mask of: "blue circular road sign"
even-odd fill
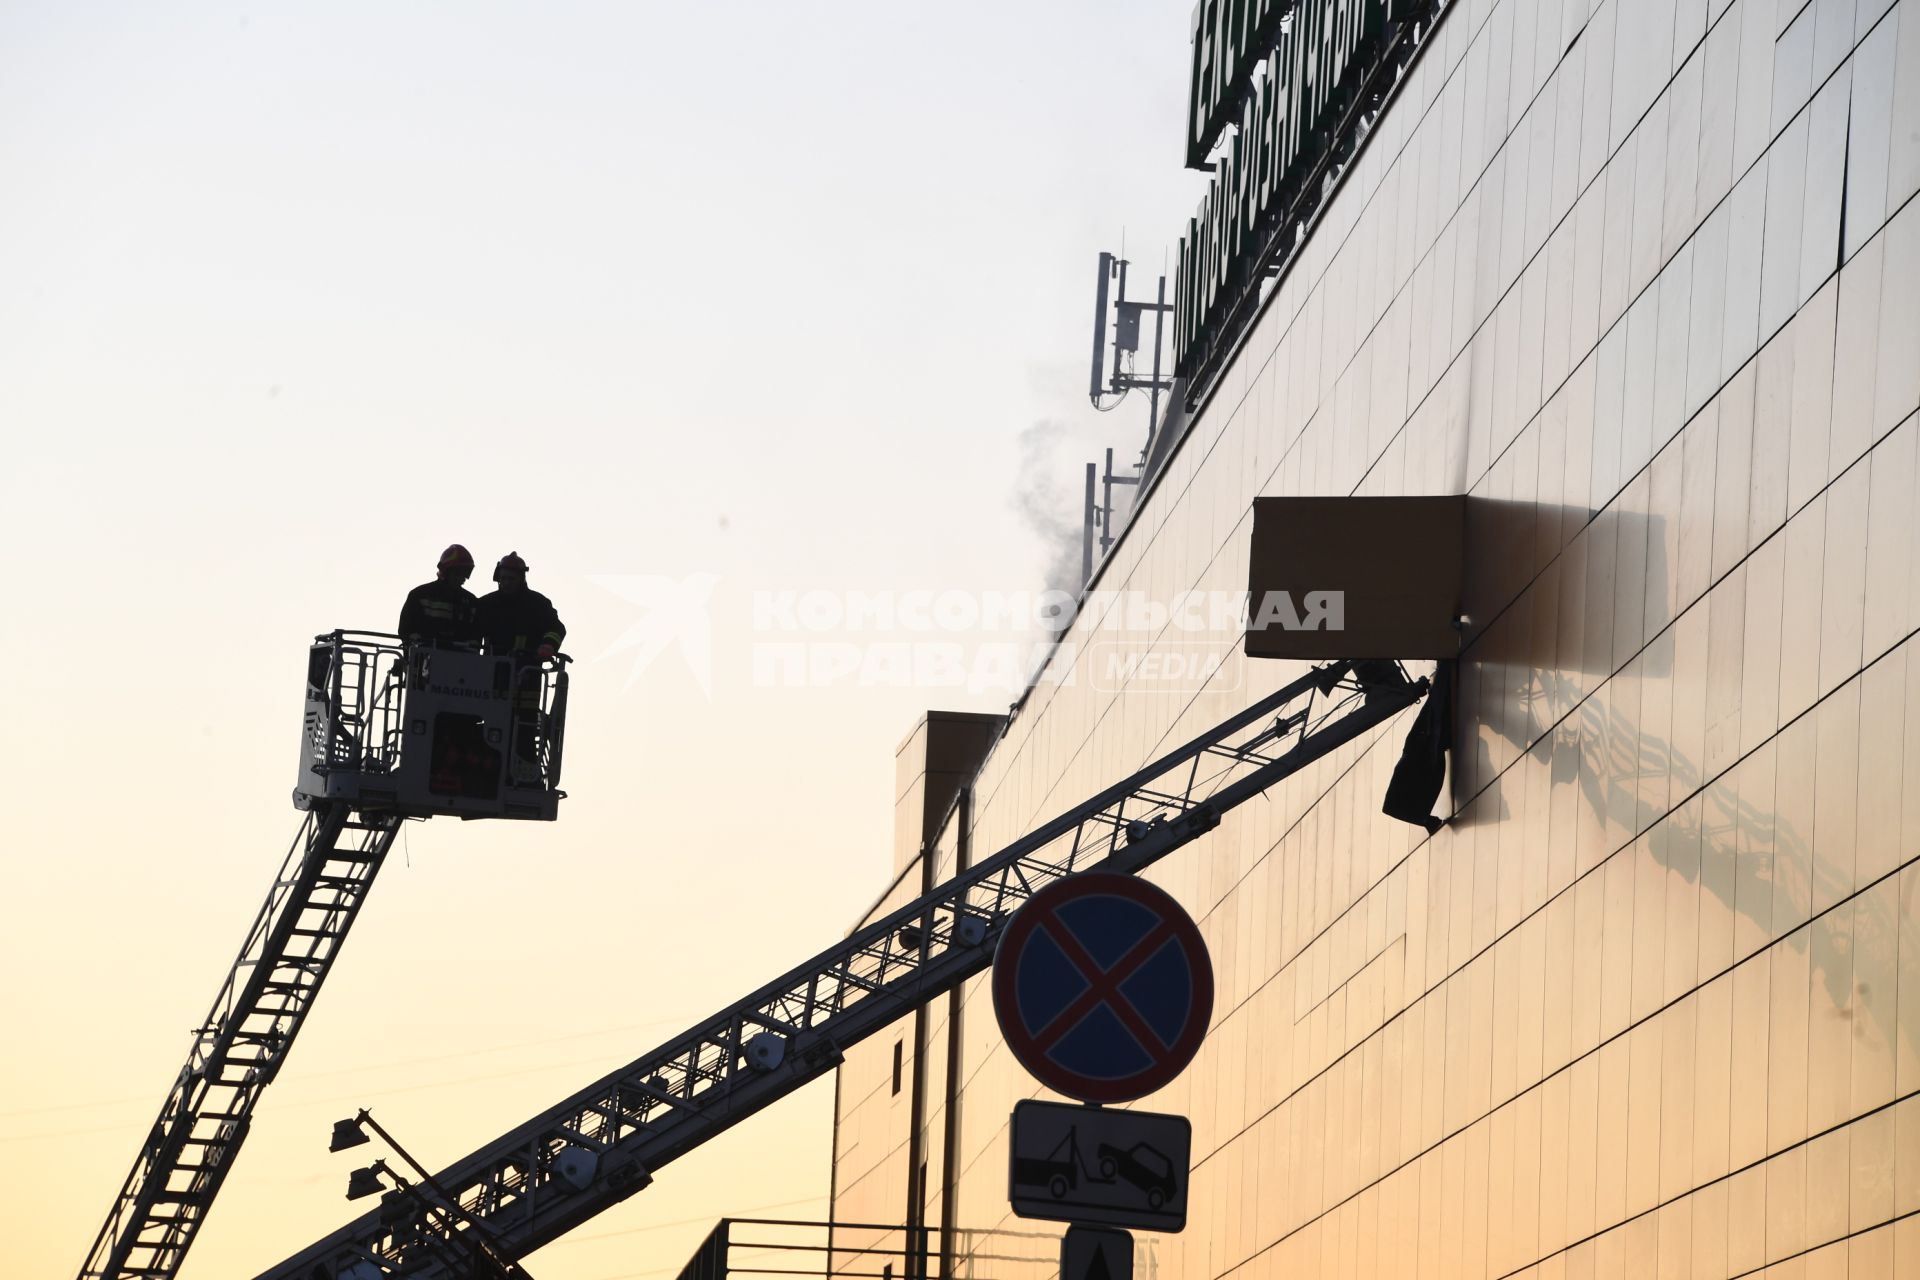
[[[995,1012],[1011,1051],[1038,1080],[1060,1094],[1087,1102],[1112,1103],[1139,1098],[1168,1084],[1191,1061],[1208,1029],[1213,995],[1212,971],[1205,944],[1193,920],[1168,893],[1148,883],[1128,876],[1094,872],[1065,877],[1036,893],[1008,924],[996,951],[992,980]]]

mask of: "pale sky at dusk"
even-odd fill
[[[3,788],[0,1187],[8,1278],[75,1273],[298,823],[290,803],[305,642],[331,627],[385,628],[447,541],[464,541],[483,564],[518,549],[569,625],[575,668],[565,803],[557,825],[435,822],[408,826],[187,1264],[186,1280],[252,1275],[357,1213],[341,1196],[355,1156],[326,1153],[330,1123],[364,1104],[430,1165],[442,1166],[838,938],[883,887],[891,864],[893,749],[924,709],[1001,710],[1016,694],[1021,627],[779,629],[784,601],[952,589],[972,596],[1039,590],[1053,550],[1015,511],[1023,486],[1077,524],[1081,466],[1107,445],[1129,458],[1145,436],[1144,404],[1096,415],[1084,399],[1095,255],[1126,238],[1144,291],[1204,189],[1181,165],[1188,1],[1046,4],[0,4],[0,515],[15,602],[0,674]],[[528,1261],[541,1280],[672,1276],[720,1215],[824,1216],[832,1084],[824,1081],[662,1173],[653,1187]],[[848,672],[845,654],[954,641],[968,645],[970,683],[885,661]],[[800,682],[767,645],[828,642]]]

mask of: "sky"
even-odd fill
[[[1004,710],[1029,669],[1038,594],[1076,554],[1082,466],[1105,448],[1136,455],[1147,426],[1138,398],[1100,415],[1084,399],[1096,254],[1125,246],[1148,287],[1204,186],[1181,167],[1187,0],[926,3],[146,5],[7,1],[0,13],[0,519],[15,604],[0,642],[0,1025],[0,1269],[13,1278],[75,1273],[299,822],[290,804],[305,644],[334,627],[385,629],[449,540],[489,563],[516,549],[567,622],[574,669],[565,802],[558,823],[409,823],[182,1273],[189,1280],[253,1275],[355,1215],[341,1195],[355,1156],[327,1154],[330,1123],[364,1105],[430,1166],[443,1166],[841,937],[889,877],[895,747],[925,709]],[[527,1261],[541,1280],[673,1276],[720,1215],[824,1217],[832,1097],[824,1081],[662,1171],[652,1187]]]

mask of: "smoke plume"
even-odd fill
[[[1044,589],[1077,597],[1082,584],[1084,496],[1062,482],[1063,466],[1058,457],[1058,445],[1068,437],[1068,424],[1058,419],[1039,419],[1021,432],[1018,442],[1020,470],[1011,499],[1012,508],[1045,549]],[[1071,620],[1069,616],[1058,619],[1056,625],[1062,628]]]

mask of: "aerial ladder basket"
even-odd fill
[[[484,1254],[512,1264],[644,1187],[664,1165],[836,1066],[848,1048],[988,968],[1001,930],[1030,895],[1062,877],[1093,870],[1135,874],[1216,827],[1225,813],[1413,706],[1429,689],[1393,662],[1364,660],[1317,668],[939,886],[477,1150],[406,1195],[393,1191],[372,1211],[267,1271],[260,1280],[462,1280],[479,1273],[452,1260]]]
[[[526,665],[507,657],[404,646],[396,635],[339,631],[315,638],[309,657],[294,803],[307,814],[192,1046],[79,1273],[82,1280],[174,1277],[246,1137],[259,1096],[278,1071],[332,966],[404,819],[437,816],[552,820],[557,814],[567,681],[564,658]]]

